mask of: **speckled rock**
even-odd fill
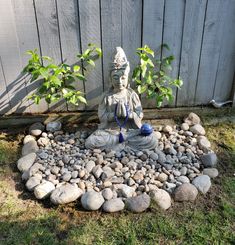
[[[169,194],[169,193],[162,189],[158,189],[158,190],[151,192],[151,197],[154,202],[156,202],[156,203],[161,209],[166,210],[170,208],[171,206],[171,198]]]
[[[59,187],[55,189],[52,193],[50,197],[51,202],[56,205],[61,204],[69,203],[74,201],[80,197],[83,193],[83,191],[75,185],[74,185],[67,183],[66,184]]]
[[[120,211],[124,209],[125,205],[121,198],[117,198],[113,199],[110,200],[106,201],[105,201],[102,207],[102,209],[106,212],[110,213],[112,212],[116,212]]]
[[[193,202],[196,198],[198,194],[198,192],[197,188],[193,185],[189,183],[184,183],[175,189],[174,194],[174,200],[179,202],[188,201]]]
[[[199,116],[196,114],[192,112],[184,119],[184,122],[191,126],[196,124],[200,124],[201,121]]]
[[[141,194],[141,195],[129,198],[126,199],[126,206],[128,210],[133,212],[136,213],[142,212],[146,210],[150,205],[150,199],[149,195],[145,194]]]

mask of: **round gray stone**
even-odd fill
[[[36,186],[40,184],[40,179],[36,177],[31,177],[31,179],[30,177],[26,183],[26,186],[29,191],[33,191]]]
[[[208,168],[212,168],[216,166],[218,161],[217,156],[215,153],[211,153],[203,155],[200,158],[204,167]]]
[[[84,209],[89,210],[97,210],[101,207],[105,200],[104,199],[101,193],[100,193],[93,191],[89,191],[82,195],[81,202],[82,205]]]
[[[44,182],[38,185],[34,188],[34,194],[37,199],[44,199],[48,197],[55,188],[54,184],[52,182],[48,181],[44,181]]]
[[[61,122],[57,121],[53,121],[55,122],[49,122],[46,126],[46,130],[49,132],[53,132],[61,130],[62,126]]]
[[[207,175],[203,175],[196,177],[192,182],[192,183],[201,193],[206,194],[209,190],[211,186],[211,181],[209,176]]]
[[[196,114],[192,112],[188,115],[188,117],[184,119],[184,122],[189,124],[191,126],[196,124],[200,124],[201,121],[199,116]]]
[[[67,183],[55,189],[51,194],[50,199],[52,203],[56,205],[60,204],[64,204],[72,202],[79,198],[83,193],[83,192],[79,187],[78,189],[77,185],[74,185]]]
[[[166,210],[170,208],[171,206],[171,197],[170,197],[169,193],[162,189],[158,189],[152,192],[151,193],[151,197],[154,202],[156,202],[156,203],[161,209]]]
[[[25,144],[24,145],[22,148],[22,156],[23,156],[27,155],[31,153],[36,153],[38,150],[39,149],[36,141],[30,140],[32,141],[30,141]]]
[[[193,202],[196,198],[198,194],[198,192],[197,188],[193,185],[189,183],[184,183],[175,189],[174,194],[174,200],[179,202],[188,201]]]
[[[34,135],[32,136],[37,136],[41,135],[42,131],[46,128],[45,127],[42,123],[38,122],[37,122],[33,124],[32,124],[29,129],[29,134]]]
[[[190,130],[191,132],[198,135],[205,135],[205,130],[202,126],[201,124],[197,124],[193,126],[190,128]]]
[[[215,168],[205,168],[203,171],[203,175],[207,175],[211,178],[213,178],[217,177],[219,173],[217,169]]]
[[[106,201],[105,201],[102,207],[102,209],[106,212],[110,213],[112,212],[116,212],[120,211],[124,209],[125,205],[121,198],[117,198],[113,199],[110,200]]]
[[[17,165],[18,169],[22,172],[28,171],[33,164],[36,159],[36,155],[35,153],[31,153],[22,157],[17,161]]]
[[[126,206],[128,210],[137,213],[142,212],[146,210],[150,205],[150,199],[149,195],[145,194],[141,194],[141,195],[129,198],[126,199]]]
[[[109,188],[105,188],[102,192],[102,194],[105,200],[109,200],[113,198],[113,193],[111,189]]]
[[[190,183],[190,181],[188,177],[184,176],[181,176],[177,178],[177,182],[178,181],[182,183]]]
[[[35,141],[35,137],[31,135],[27,135],[24,137],[23,144],[29,143],[28,142],[33,140],[34,141]]]

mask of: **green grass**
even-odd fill
[[[235,171],[235,125],[230,123],[224,123],[214,126],[207,126],[208,137],[212,143],[214,149],[218,154],[220,161],[219,168],[220,176],[214,180],[211,190],[204,196],[200,195],[197,199],[195,203],[174,203],[170,209],[164,212],[160,210],[153,203],[147,213],[133,214],[126,211],[116,214],[106,214],[98,212],[83,212],[76,203],[63,206],[55,207],[51,206],[47,201],[41,202],[34,199],[33,194],[28,193],[24,188],[20,181],[20,174],[14,169],[12,164],[17,160],[19,149],[19,138],[10,141],[6,139],[0,143],[0,161],[2,169],[0,187],[0,244],[18,245],[19,244],[92,244],[108,245],[113,244],[129,244],[133,245],[144,244],[150,245],[155,244],[235,244],[235,179],[234,175]]]

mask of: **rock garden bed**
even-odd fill
[[[22,181],[26,182],[27,189],[33,192],[37,199],[49,198],[52,203],[56,205],[77,201],[81,202],[83,208],[87,210],[96,210],[100,209],[106,212],[117,212],[125,208],[133,212],[142,212],[148,208],[151,200],[155,202],[164,210],[170,208],[172,202],[193,201],[197,198],[198,192],[206,194],[211,186],[211,180],[219,175],[216,168],[217,158],[216,154],[210,149],[211,145],[205,135],[205,131],[198,116],[191,112],[181,125],[170,126],[170,125],[156,127],[154,132],[159,141],[157,149],[151,151],[147,150],[134,152],[130,151],[115,152],[110,150],[104,151],[97,149],[91,150],[85,148],[84,143],[90,132],[84,130],[80,130],[74,133],[65,133],[60,122],[51,122],[46,125],[35,123],[29,129],[29,135],[26,135],[23,142],[22,157],[18,160],[17,165],[22,174]]]

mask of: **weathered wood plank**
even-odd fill
[[[100,9],[99,0],[86,0],[88,1],[79,0],[79,14],[80,18],[81,38],[82,51],[84,52],[87,48],[89,43],[94,43],[96,46],[101,47],[100,14]],[[85,73],[87,80],[85,83],[85,88],[86,98],[89,105],[85,108],[88,110],[96,109],[100,101],[100,96],[103,91],[103,80],[102,67],[102,63],[101,59],[96,61],[96,68],[89,67]]]
[[[62,61],[61,47],[60,40],[58,21],[56,4],[55,0],[35,0],[36,13],[37,17],[39,33],[42,55],[49,56],[53,58],[56,64],[60,64]],[[49,106],[49,110],[52,111],[67,111],[67,105],[64,100],[60,100],[59,102],[50,104]]]
[[[142,45],[143,46],[146,44],[152,49],[155,51],[155,58],[160,58],[160,52],[156,53],[159,49],[162,43],[162,37],[164,6],[164,0],[144,0],[143,5],[143,18]],[[142,106],[145,108],[154,108],[156,107],[156,103],[154,99],[146,99],[146,97],[145,96],[141,96]]]
[[[21,0],[23,1],[12,0],[12,4],[14,12],[16,25],[16,30],[19,42],[19,50],[23,68],[28,62],[29,56],[24,53],[28,50],[32,50],[37,49],[40,55],[40,50],[38,37],[36,21],[33,0]],[[39,113],[44,112],[48,110],[48,106],[45,101],[41,101],[39,105],[34,104],[34,102],[30,100],[30,112],[35,112]],[[26,87],[28,95],[32,94],[41,83],[40,80],[30,84],[29,85],[28,78],[24,78],[27,83],[27,87]],[[25,112],[29,112],[27,109]]]
[[[1,59],[1,55],[0,57],[0,115],[2,115],[10,113],[11,109],[11,107],[8,95],[7,87],[5,78],[3,69]]]
[[[225,17],[227,11],[225,2],[222,0],[214,0],[212,1],[208,1],[207,8],[202,46],[201,53],[200,63],[198,77],[196,92],[194,102],[195,105],[203,104],[207,104],[213,97],[213,92],[215,84],[217,70],[219,59],[223,30],[224,26],[223,25],[223,20]]]
[[[165,57],[170,55],[174,55],[175,59],[172,63],[172,69],[169,73],[169,75],[173,78],[178,78],[179,74],[180,61],[181,57],[182,37],[184,21],[185,4],[185,0],[177,0],[179,1],[171,0],[166,0],[165,3],[164,25],[163,28],[164,28],[163,33],[163,43],[166,43],[170,47],[170,51],[164,49],[162,53],[162,57]],[[169,104],[169,106],[175,106],[176,100],[176,91],[177,91],[174,87],[173,92],[173,94],[175,97],[172,104]],[[164,106],[167,103],[163,103]]]
[[[120,6],[120,1],[110,0],[102,0],[101,3],[101,20],[102,38],[103,60],[103,72],[104,86],[104,90],[107,90],[110,86],[110,67],[112,60],[113,53],[115,52],[115,47],[120,46],[122,45],[122,41],[121,20],[122,10]]]
[[[19,46],[16,30],[14,11],[13,12],[12,2],[8,0],[1,1],[0,14],[1,17],[0,22],[0,50],[2,65],[4,72],[6,83],[8,93],[12,108],[12,112],[22,113],[22,112],[26,111],[29,106],[29,104],[26,98],[27,92],[25,86],[25,82],[21,74],[22,69],[22,65],[19,50]]]
[[[184,83],[183,87],[180,89],[178,89],[177,98],[177,106],[186,106],[193,105],[194,101],[193,100],[195,93],[196,87],[199,62],[201,46],[203,29],[204,24],[205,12],[207,0],[199,1],[201,0],[187,0],[186,3],[185,15],[183,36],[180,69],[180,76]]]
[[[89,123],[95,123],[96,127],[98,120],[97,111],[84,111],[73,113],[74,112],[64,113],[59,112],[57,113],[40,114],[32,115],[22,115],[18,116],[16,115],[4,116],[0,118],[0,129],[3,129],[11,127],[18,127],[27,126],[35,122],[41,122],[46,123],[57,120],[60,120],[64,126],[69,124],[74,127],[76,123],[80,126],[85,126],[88,122],[90,127],[92,125]],[[190,107],[186,108],[185,107],[181,108],[164,108],[159,110],[157,109],[148,109],[144,110],[144,120],[151,120],[152,126],[155,120],[166,119],[180,119],[186,117],[191,111],[197,114],[201,117],[216,117],[216,120],[211,121],[217,123],[225,118],[226,121],[235,122],[235,108],[228,107],[219,109],[204,107]],[[227,117],[223,116],[227,114]]]
[[[78,59],[76,56],[79,53],[81,53],[80,32],[79,18],[78,13],[78,1],[74,0],[75,1],[69,1],[57,0],[59,26],[61,42],[61,46],[62,54],[64,62],[70,65],[77,63]],[[82,81],[78,80],[74,83],[74,87],[79,91],[84,92],[84,85]],[[82,110],[86,107],[82,103],[79,107],[68,104],[68,110],[71,111]]]
[[[134,68],[138,63],[139,61],[138,57],[135,53],[137,48],[141,47],[142,43],[141,44],[142,22],[142,0],[125,0],[127,1],[122,1],[122,45],[128,59],[130,63],[130,79]],[[134,84],[130,81],[131,86],[134,87]]]
[[[215,86],[213,98],[217,101],[225,101],[230,99],[232,89],[234,72],[235,66],[234,67],[235,61],[235,37],[234,33],[235,13],[235,2],[232,0],[228,0],[223,3],[225,5],[226,13],[223,19],[223,24],[222,28],[223,30],[221,47],[220,52],[218,68],[217,70]]]

